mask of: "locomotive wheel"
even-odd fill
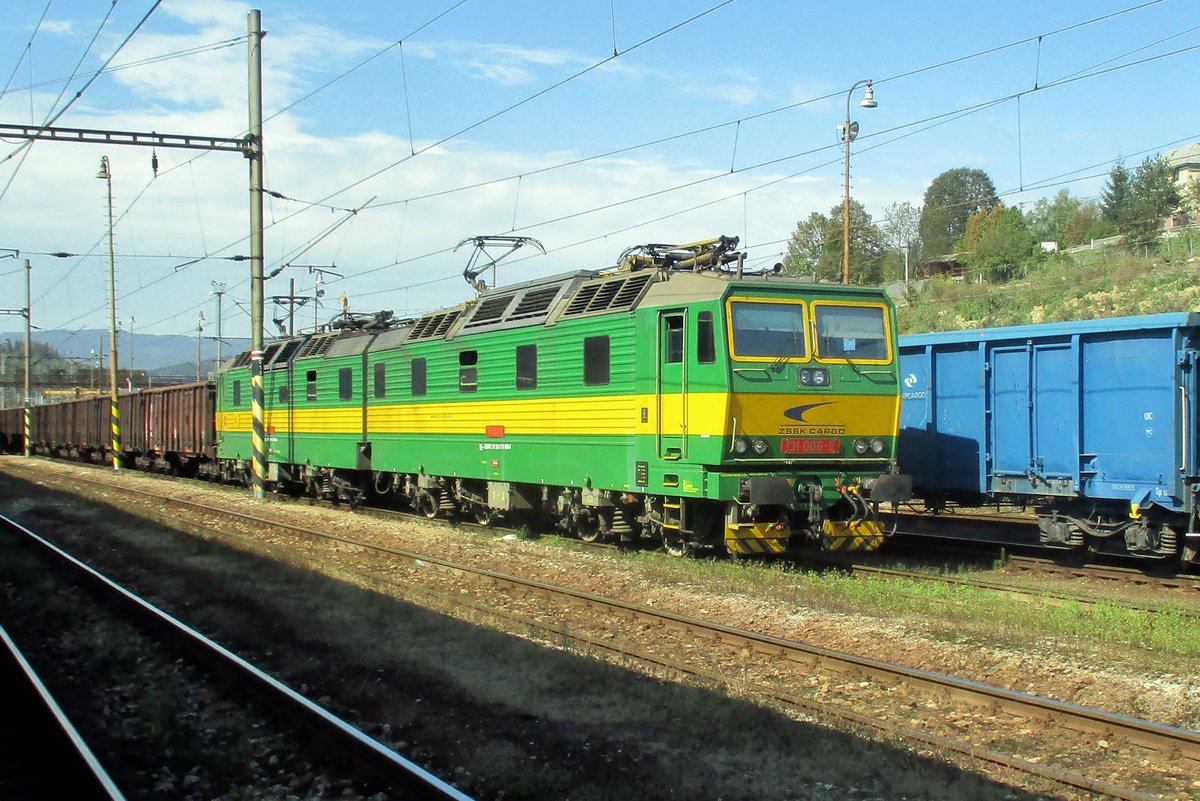
[[[414,500],[414,507],[416,511],[424,516],[428,519],[434,519],[438,517],[439,511],[439,501],[433,494],[427,491],[420,491]]]
[[[494,521],[494,516],[492,510],[488,507],[481,504],[473,505],[474,516],[478,524],[485,526],[491,526]]]
[[[592,514],[582,514],[574,518],[573,530],[575,534],[580,540],[590,543],[601,541],[602,537],[602,533],[599,516]]]
[[[687,541],[683,534],[677,531],[669,533],[664,531],[662,540],[664,551],[669,555],[675,557],[682,557],[691,554],[694,550],[693,545]]]

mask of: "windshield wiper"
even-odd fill
[[[781,347],[778,355],[772,363],[770,369],[772,371],[777,371],[789,356],[789,349],[792,351],[791,355],[795,357],[797,348],[798,332],[793,323],[793,329],[789,338],[785,341]]]
[[[855,373],[864,378],[866,377],[861,368],[852,360],[848,354],[842,354],[842,358],[844,358],[847,364],[853,369]]]

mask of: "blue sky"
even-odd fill
[[[972,3],[790,3],[747,0],[644,0],[325,2],[262,2],[266,169],[267,273],[266,295],[314,292],[312,265],[331,269],[320,319],[338,312],[342,293],[353,311],[393,310],[402,317],[473,297],[461,274],[471,253],[458,242],[482,234],[534,236],[547,255],[517,253],[500,267],[500,283],[610,265],[626,246],[648,242],[686,242],[722,234],[741,236],[752,264],[778,261],[798,220],[841,204],[842,152],[836,129],[845,116],[847,90],[861,79],[874,79],[877,109],[860,109],[861,88],[852,95],[852,116],[862,127],[852,155],[852,193],[879,222],[894,202],[919,203],[929,182],[944,170],[965,166],[985,170],[1007,203],[1029,203],[1065,188],[1074,196],[1094,198],[1116,158],[1130,165],[1200,137],[1192,84],[1200,69],[1200,25],[1194,0]],[[119,318],[143,333],[194,333],[200,311],[214,329],[213,280],[227,284],[223,317],[226,336],[248,336],[248,266],[231,258],[248,253],[247,168],[241,156],[159,149],[157,178],[141,148],[3,140],[0,151],[0,245],[34,261],[34,323],[49,329],[107,327],[106,182],[93,178],[103,154],[112,164]],[[111,62],[56,121],[57,126],[235,137],[246,131],[246,4],[224,0],[164,0],[124,46],[154,0],[109,2],[10,0],[0,24],[0,124],[41,124],[65,106],[109,57]],[[0,259],[0,309],[24,305],[20,261]],[[0,331],[20,330],[19,317],[0,317]],[[312,325],[311,305],[297,324]]]

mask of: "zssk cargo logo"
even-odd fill
[[[845,425],[815,424],[806,419],[806,415],[813,410],[823,406],[834,405],[830,401],[791,407],[783,412],[784,416],[793,421],[797,421],[800,425],[792,425],[784,424],[780,426],[780,435],[835,436],[845,435]]]

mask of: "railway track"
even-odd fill
[[[954,575],[935,574],[857,563],[848,563],[846,569],[856,574],[973,588],[1050,604],[1075,604],[1081,607],[1092,607],[1102,604],[1109,607],[1150,614],[1170,614],[1190,620],[1200,621],[1200,609],[1177,605],[1167,605],[1105,597],[1047,589],[1043,587],[1033,588],[999,581]],[[1027,557],[1010,557],[1005,566],[1023,572],[1058,575],[1068,578],[1108,579],[1107,568],[1063,568],[1050,561]],[[1182,585],[1173,581],[1164,581],[1160,586],[1173,588],[1185,586],[1189,589],[1200,589],[1190,584]],[[1146,581],[1125,581],[1145,585],[1156,585],[1160,583],[1143,576]]]
[[[1085,608],[1101,605],[1151,614],[1169,613],[1186,619],[1200,620],[1200,609],[1107,597],[1099,599],[1093,595],[1017,585],[1000,581],[876,566],[855,561],[852,554],[850,561],[841,560],[824,562],[842,567],[856,574],[969,587],[1047,603],[1073,603]],[[1153,576],[1135,568],[1096,565],[1084,566],[1066,566],[1046,558],[1005,554],[1003,559],[1004,565],[1018,572],[1059,576],[1070,579],[1094,579],[1165,590],[1200,591],[1200,575]],[[417,519],[434,524],[449,524],[469,531],[507,532],[515,535],[518,530],[499,525],[478,523],[470,520],[431,518],[417,513],[370,506],[357,506],[353,512],[386,520],[409,521]],[[620,548],[614,543],[568,539],[584,549],[617,552]],[[336,504],[304,498],[299,502],[335,508]],[[819,556],[809,554],[804,557],[805,561],[821,561]],[[992,516],[998,519],[1010,519],[1004,516]],[[287,500],[286,496],[277,496],[282,500]]]
[[[735,690],[810,715],[907,741],[917,747],[956,755],[959,759],[999,765],[1052,783],[1134,801],[1156,797],[1137,789],[1138,778],[1124,786],[1103,777],[1121,773],[1113,766],[1148,762],[1175,775],[1194,776],[1200,768],[1200,734],[880,661],[834,651],[580,591],[375,543],[286,524],[267,517],[171,498],[173,507],[185,506],[208,518],[234,519],[264,536],[283,536],[371,554],[393,564],[403,564],[422,577],[421,586],[405,585],[431,603],[505,621],[507,626],[548,642],[569,643],[573,649]],[[630,641],[565,620],[563,605],[592,610],[621,629],[648,627],[658,633],[656,640],[675,642],[665,650],[648,644],[645,637]],[[908,724],[914,710],[930,704],[961,724],[982,717],[987,720],[968,731]],[[1065,759],[1063,764],[1047,764],[1056,747],[1067,740],[1089,742],[1106,758]],[[795,689],[819,677],[837,699],[821,701]],[[714,662],[679,658],[679,653],[721,653]],[[1014,745],[1007,735],[1014,731],[1030,732]],[[135,494],[162,501],[155,493],[132,489]],[[743,666],[731,681],[730,665]],[[880,695],[901,695],[883,703]],[[496,594],[508,600],[499,605]]]
[[[83,800],[98,799],[121,801],[125,798],[41,678],[6,630],[0,627],[0,685],[6,689],[6,720],[0,724],[0,797],[37,801],[70,798]]]
[[[1062,573],[1090,574],[1094,577],[1167,586],[1200,587],[1200,573],[1195,565],[1181,571],[1176,563],[1105,552],[1093,555],[1098,559],[1124,561],[1126,565],[1108,565],[1097,562],[1076,565],[1066,564],[1063,560],[1084,560],[1084,552],[1045,547],[1038,542],[1037,519],[1027,514],[1009,513],[932,514],[914,509],[901,507],[894,523],[899,540],[921,543],[923,547],[933,547],[937,544],[948,549],[970,547],[993,548],[1010,560],[1009,549],[1019,549],[1031,560],[1048,565],[1058,565]]]
[[[256,716],[264,712],[275,719],[288,722],[312,746],[317,764],[336,765],[344,780],[378,792],[401,792],[407,797],[445,801],[470,801],[469,797],[212,640],[114,582],[33,531],[0,514],[0,533],[33,551],[56,572],[71,581],[85,584],[95,600],[141,630],[153,632],[154,641],[171,654],[184,654],[189,663],[218,676],[234,698],[254,700],[245,706]],[[56,797],[123,797],[77,732],[69,725],[64,728],[85,766],[92,768],[96,780],[87,785],[86,794]],[[93,787],[108,791],[111,795],[97,795]]]
[[[1192,574],[1154,575],[1138,568],[1100,565],[1076,566],[1064,565],[1047,558],[1028,556],[1009,556],[1006,562],[1007,566],[1019,571],[1049,574],[1070,578],[1082,578],[1102,580],[1166,590],[1177,590],[1191,593],[1200,592],[1200,576]]]

